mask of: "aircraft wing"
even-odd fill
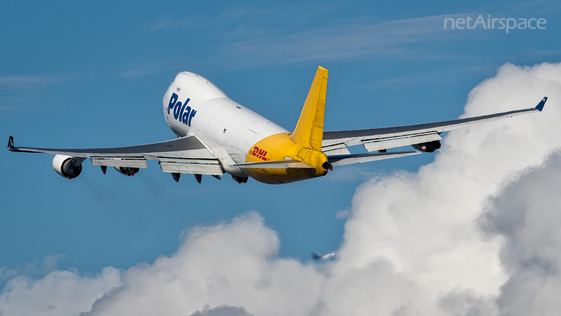
[[[441,133],[475,124],[502,119],[524,114],[541,112],[548,97],[544,97],[535,108],[530,108],[487,115],[433,123],[394,127],[356,130],[338,131],[325,131],[323,134],[322,151],[329,156],[338,155],[346,155],[350,154],[347,147],[363,144],[368,151],[384,151],[385,149],[431,142],[440,140]]]
[[[9,139],[8,150],[15,152],[42,153],[69,156],[77,158],[81,161],[90,158],[93,165],[103,166],[124,167],[147,168],[146,160],[158,160],[162,171],[174,173],[187,173],[221,175],[223,174],[219,161],[212,151],[197,136],[193,135],[172,140],[148,144],[123,147],[86,149],[55,149],[23,147],[15,147],[12,135]]]

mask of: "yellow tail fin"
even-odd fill
[[[324,118],[325,111],[326,93],[328,75],[328,71],[324,68],[320,66],[318,68],[313,81],[300,116],[295,129],[291,136],[291,138],[294,142],[303,146],[304,147],[320,151],[322,146]]]

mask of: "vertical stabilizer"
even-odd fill
[[[323,131],[325,108],[328,71],[324,68],[320,66],[318,68],[313,81],[300,116],[295,129],[290,138],[296,143],[301,145],[306,148],[321,151],[323,136]]]

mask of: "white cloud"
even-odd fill
[[[24,275],[29,276],[36,278],[41,278],[45,276],[51,272],[57,270],[57,262],[65,257],[62,253],[57,255],[49,255],[44,258],[41,263],[36,260],[27,264],[23,267],[16,267],[12,269],[8,269],[5,267],[0,267],[0,282],[5,280],[12,279],[18,276]]]
[[[558,193],[561,186],[561,152],[557,151],[541,167],[528,170],[489,201],[488,210],[480,219],[484,231],[491,236],[498,235],[505,237],[505,246],[501,249],[500,256],[502,265],[510,277],[503,286],[497,303],[502,314],[515,315],[546,315],[561,309],[561,303],[558,298],[561,291],[561,230],[561,197]]]
[[[107,293],[113,288],[121,285],[119,278],[120,274],[117,269],[110,267],[103,269],[99,275],[91,277],[79,276],[76,272],[66,271],[53,271],[40,280],[33,280],[25,276],[19,276],[9,281],[4,288],[0,297],[0,315],[19,316],[43,315],[64,316],[77,315],[81,312],[88,311],[95,300]]]
[[[560,202],[555,190],[561,180],[561,156],[549,154],[561,147],[561,64],[544,64],[531,67],[518,67],[508,64],[500,68],[496,76],[480,84],[470,93],[465,111],[470,116],[535,106],[545,94],[550,98],[542,114],[533,114],[451,132],[444,140],[444,145],[431,164],[422,167],[418,173],[399,172],[375,177],[360,186],[355,195],[345,229],[344,240],[335,260],[316,265],[277,256],[279,240],[275,232],[266,227],[258,214],[251,213],[238,217],[231,223],[193,229],[174,255],[161,257],[151,264],[142,263],[121,274],[122,287],[109,291],[118,282],[107,277],[82,278],[74,272],[56,271],[37,281],[26,280],[23,286],[6,287],[0,296],[0,314],[24,308],[24,302],[42,302],[39,307],[62,306],[67,299],[58,288],[63,288],[65,277],[75,280],[75,300],[91,306],[90,315],[223,315],[434,315],[553,314],[561,308],[556,298],[561,286],[558,272],[561,267],[561,236],[558,232],[561,216],[555,213]],[[48,315],[44,309],[25,310],[27,315]],[[105,284],[92,291],[94,281]],[[21,279],[15,278],[11,284],[18,285]],[[88,310],[80,305],[76,310]]]
[[[205,308],[201,311],[197,311],[190,316],[252,316],[252,314],[247,313],[244,308],[240,307],[236,307],[223,305],[213,308],[209,308],[209,306],[205,306]]]
[[[122,275],[123,286],[111,295],[96,302],[90,315],[120,315],[127,313],[138,315],[164,314],[169,315],[188,315],[209,306],[214,307],[222,305],[241,306],[249,313],[257,315],[297,315],[312,308],[316,302],[310,295],[318,295],[324,278],[312,265],[304,265],[292,259],[279,259],[274,257],[279,248],[279,241],[276,233],[264,226],[263,218],[254,212],[235,219],[231,224],[222,224],[212,227],[194,229],[175,255],[158,258],[152,265],[142,265],[131,268]]]

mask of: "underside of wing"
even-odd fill
[[[22,147],[16,147],[11,135],[7,146],[10,151],[16,152],[43,153],[72,157],[76,164],[80,164],[84,160],[90,158],[93,165],[102,167],[129,168],[147,168],[146,160],[158,160],[161,168],[163,172],[218,175],[223,175],[223,170],[219,161],[207,145],[202,142],[197,136],[187,136],[172,140],[162,142],[140,145],[123,147],[105,148],[81,149],[57,149]]]
[[[347,147],[358,145],[363,145],[369,151],[382,151],[386,149],[412,145],[428,143],[441,140],[440,134],[445,132],[475,124],[493,121],[525,114],[541,112],[548,97],[544,97],[535,108],[531,108],[487,115],[447,121],[406,126],[342,131],[327,131],[323,133],[322,151],[329,156],[347,154],[349,154]]]
[[[188,136],[166,141],[148,144],[123,147],[82,149],[58,149],[19,147],[14,147],[13,137],[10,136],[8,147],[10,151],[18,152],[41,153],[64,155],[81,158],[139,158],[148,159],[171,158],[180,158],[215,159],[215,157],[205,144],[197,136]]]

